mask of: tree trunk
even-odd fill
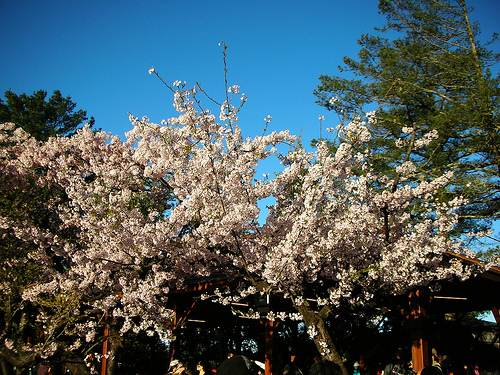
[[[11,375],[12,373],[12,367],[10,363],[3,358],[0,358],[0,362],[1,374],[4,375]]]
[[[12,374],[12,370],[16,367],[16,374],[18,369],[28,368],[34,365],[36,356],[33,352],[24,352],[20,350],[17,352],[10,350],[5,347],[0,349],[1,357],[0,355],[0,360],[2,372],[6,375]],[[10,371],[5,369],[10,368]]]
[[[329,311],[325,310],[317,312],[311,309],[307,301],[303,301],[300,305],[295,305],[296,308],[302,316],[305,323],[309,330],[314,329],[315,333],[312,338],[317,348],[323,359],[331,361],[340,366],[343,375],[348,375],[348,372],[342,359],[336,348],[325,324],[325,320],[328,315]]]
[[[122,345],[121,338],[117,330],[113,321],[108,327],[106,340],[103,344],[103,355],[107,356],[105,365],[106,367],[105,369],[106,375],[113,375],[117,374],[118,370],[118,365],[119,355]],[[103,372],[103,370],[100,371]]]
[[[481,94],[479,99],[480,103],[479,112],[481,116],[480,127],[487,132],[487,141],[485,145],[486,149],[491,153],[497,168],[497,171],[500,175],[500,153],[498,132],[498,128],[493,116],[494,111],[490,104],[491,94],[487,93],[488,92],[486,80],[477,48],[477,44],[471,23],[470,22],[469,15],[465,1],[460,3],[467,28],[467,34],[474,61],[477,78],[478,92]]]

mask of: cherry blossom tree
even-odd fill
[[[60,192],[44,201],[46,210],[53,212],[58,222],[58,231],[51,231],[36,222],[23,220],[2,213],[2,229],[20,241],[18,247],[30,245],[29,260],[42,265],[39,276],[24,288],[23,298],[39,308],[49,301],[59,299],[64,307],[73,307],[61,325],[61,316],[52,309],[38,311],[44,334],[48,341],[43,348],[23,344],[23,350],[47,357],[58,349],[56,337],[72,337],[71,349],[77,348],[83,342],[93,342],[101,322],[94,319],[81,319],[87,311],[101,317],[107,315],[123,333],[129,330],[166,333],[172,312],[164,307],[170,285],[181,284],[183,278],[197,273],[208,274],[216,264],[225,264],[215,255],[203,258],[213,250],[203,243],[188,249],[196,239],[190,235],[194,228],[201,230],[198,217],[205,214],[196,207],[196,199],[205,204],[208,213],[210,204],[217,206],[220,202],[219,191],[211,192],[203,186],[218,178],[209,174],[218,168],[207,169],[206,162],[221,163],[211,157],[227,147],[234,148],[221,159],[225,163],[233,163],[246,174],[245,181],[249,182],[248,166],[267,155],[266,146],[288,137],[286,133],[243,142],[237,133],[215,123],[213,116],[207,113],[196,115],[183,109],[188,105],[178,92],[175,105],[183,113],[178,121],[186,121],[186,126],[161,127],[133,119],[135,126],[126,142],[106,134],[92,132],[87,126],[72,137],[51,138],[42,145],[20,130],[12,131],[14,126],[6,126],[4,132],[7,156],[1,160],[7,181],[17,184],[17,175],[31,179],[37,187],[49,186],[60,188]],[[229,209],[228,218],[240,209],[251,210],[258,197],[242,196],[236,207]],[[20,352],[9,337],[3,337],[7,348]],[[206,238],[216,244],[217,239],[210,239],[214,232],[207,224]],[[62,268],[52,267],[55,256],[61,260]],[[238,233],[256,225],[249,223],[237,229]],[[242,211],[238,213],[245,219],[254,214]],[[204,184],[189,178],[188,172],[202,180]],[[197,270],[192,269],[193,258],[200,262]],[[235,193],[244,192],[246,186],[242,184]],[[201,259],[207,260],[211,263],[201,267]],[[220,144],[226,137],[229,147]],[[232,109],[226,104],[228,118]],[[241,155],[240,146],[248,149]]]
[[[84,250],[78,234],[80,228],[75,227],[61,217],[65,205],[71,203],[65,191],[67,186],[55,182],[49,175],[57,164],[57,152],[70,153],[75,151],[70,149],[51,150],[20,129],[15,130],[15,124],[2,124],[0,131],[0,181],[1,191],[0,208],[1,216],[0,235],[2,239],[2,266],[0,272],[2,291],[0,295],[2,331],[0,353],[3,372],[8,374],[10,369],[6,362],[20,371],[34,364],[37,358],[45,358],[65,351],[71,353],[77,346],[89,351],[96,342],[89,339],[100,328],[103,315],[89,303],[100,295],[88,293],[83,295],[80,290],[57,287],[58,280],[66,277],[72,264],[65,247],[77,247]],[[95,326],[88,337],[88,343],[82,347],[79,343],[79,333],[84,333],[87,325]]]
[[[445,186],[451,176],[445,175],[431,182],[409,183],[404,176],[413,169],[410,162],[399,165],[396,179],[375,174],[370,165],[370,153],[356,154],[352,151],[371,137],[366,124],[372,117],[360,118],[339,129],[343,140],[334,155],[323,141],[311,153],[299,145],[296,137],[285,131],[244,138],[238,123],[239,106],[232,106],[233,99],[247,100],[236,85],[229,87],[218,118],[201,105],[198,94],[203,93],[200,87],[190,90],[177,80],[171,88],[178,116],[157,124],[130,116],[133,127],[124,141],[103,132],[93,132],[87,127],[68,138],[51,138],[42,145],[27,137],[15,142],[16,157],[2,160],[6,169],[33,175],[40,184],[60,187],[65,200],[50,199],[45,204],[58,216],[61,232],[45,231],[34,223],[24,226],[8,217],[2,217],[2,228],[15,228],[15,236],[37,245],[28,258],[49,265],[51,253],[64,260],[62,270],[47,266],[43,276],[24,290],[23,297],[36,305],[48,298],[77,296],[73,313],[77,316],[90,311],[106,316],[120,333],[131,330],[165,334],[173,313],[164,307],[170,291],[181,288],[189,278],[224,274],[227,279],[241,279],[239,287],[215,292],[220,303],[235,302],[253,295],[269,295],[289,301],[293,310],[268,312],[268,319],[299,319],[304,321],[321,355],[342,365],[342,359],[325,324],[327,317],[344,306],[360,312],[374,303],[379,294],[401,294],[434,281],[454,277],[467,278],[472,271],[458,261],[441,262],[446,252],[467,252],[460,242],[451,240],[449,234],[457,219],[454,213],[462,201],[440,204],[434,200],[434,193]],[[94,340],[99,321],[76,319],[65,325],[66,335],[73,337],[72,347]],[[261,162],[274,156],[280,161],[283,169],[272,178],[257,178],[257,170]],[[41,309],[40,317],[46,336],[55,331],[57,314],[47,315]],[[411,206],[415,200],[425,201],[427,211],[412,217]],[[264,221],[261,217],[260,202],[269,198],[275,199]],[[280,153],[285,146],[290,152]],[[425,140],[417,144],[425,148]]]

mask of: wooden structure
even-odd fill
[[[492,267],[485,271],[464,281],[458,281],[442,282],[439,292],[430,292],[427,288],[415,290],[405,296],[396,297],[396,304],[401,307],[401,311],[408,319],[411,332],[413,369],[417,372],[425,366],[430,364],[429,345],[425,327],[425,319],[427,315],[439,313],[451,313],[475,311],[492,311],[500,328],[500,267]],[[183,290],[173,291],[169,298],[169,307],[175,311],[176,315],[174,327],[181,327],[190,320],[201,321],[216,325],[218,321],[230,321],[234,318],[228,309],[215,304],[203,303],[200,297],[203,293],[211,292],[217,288],[223,288],[236,285],[237,282],[228,282],[223,277],[208,280],[204,279],[192,280]],[[265,334],[265,375],[272,375],[275,361],[275,331],[280,322],[261,319]],[[259,307],[257,301],[249,301],[246,305],[252,305],[264,313],[269,310],[264,304]],[[461,261],[472,264],[478,261],[459,256]],[[172,360],[176,354],[175,343],[172,353]],[[103,361],[103,375],[105,374],[105,365]],[[202,304],[203,308],[197,309]]]
[[[500,317],[499,313],[500,301],[500,267],[493,267],[464,281],[457,281],[441,282],[439,291],[431,292],[426,289],[413,291],[408,296],[409,311],[408,318],[410,322],[412,341],[412,357],[414,370],[418,371],[425,366],[430,364],[429,344],[425,330],[425,317],[430,314],[461,313],[476,311],[491,311],[495,318],[499,331],[500,329]],[[471,265],[480,261],[453,254],[448,254],[449,257],[459,258],[463,262]]]

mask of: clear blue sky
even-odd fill
[[[267,0],[227,1],[206,0],[192,1],[66,0],[62,1],[0,0],[1,37],[0,42],[0,95],[10,89],[19,94],[44,89],[50,93],[57,88],[65,96],[70,95],[80,109],[95,117],[97,127],[121,136],[131,128],[127,112],[139,117],[147,115],[155,122],[174,116],[171,94],[156,77],[146,72],[153,65],[166,82],[185,81],[191,88],[198,80],[215,98],[223,98],[224,92],[222,48],[217,45],[222,39],[228,46],[229,85],[238,84],[249,99],[240,116],[240,123],[246,135],[260,135],[264,124],[263,118],[268,115],[274,117],[269,130],[290,129],[295,135],[303,131],[304,144],[319,136],[318,114],[326,116],[324,126],[335,126],[338,122],[335,115],[318,106],[312,93],[321,74],[335,75],[344,55],[355,57],[359,48],[356,42],[362,33],[372,33],[374,27],[384,25],[384,19],[377,13],[378,0],[282,1]],[[468,4],[475,7],[472,18],[481,22],[484,40],[500,29],[500,0],[470,0]],[[498,42],[493,49],[500,50]]]

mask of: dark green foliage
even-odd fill
[[[75,111],[76,103],[71,102],[71,97],[63,97],[59,90],[55,90],[52,96],[46,101],[47,92],[43,90],[36,91],[30,96],[24,94],[18,95],[9,90],[4,93],[6,100],[5,104],[0,98],[0,123],[11,122],[22,128],[37,139],[44,141],[52,136],[61,135],[65,136],[75,132],[78,127],[88,119],[85,111],[81,110]],[[95,118],[91,117],[89,123],[92,127]]]
[[[349,121],[359,116],[364,117],[366,111],[375,110],[376,122],[369,124],[373,139],[366,145],[373,153],[373,164],[377,171],[393,177],[397,175],[396,167],[406,160],[412,161],[418,169],[409,178],[414,181],[429,181],[449,171],[454,173],[453,181],[441,195],[441,200],[445,202],[462,195],[470,202],[460,213],[461,219],[459,233],[490,227],[492,220],[500,217],[500,190],[499,177],[500,165],[499,76],[493,78],[490,68],[500,57],[478,41],[479,27],[469,21],[469,10],[463,0],[380,0],[379,11],[387,17],[387,24],[377,36],[363,35],[359,41],[361,48],[357,60],[346,57],[340,71],[351,75],[355,78],[344,78],[324,75],[320,77],[320,84],[315,91],[319,104],[339,114],[342,121]],[[413,141],[435,130],[439,135],[424,147],[418,147]],[[395,147],[395,140],[406,140],[405,147]],[[412,131],[404,133],[403,127]]]

